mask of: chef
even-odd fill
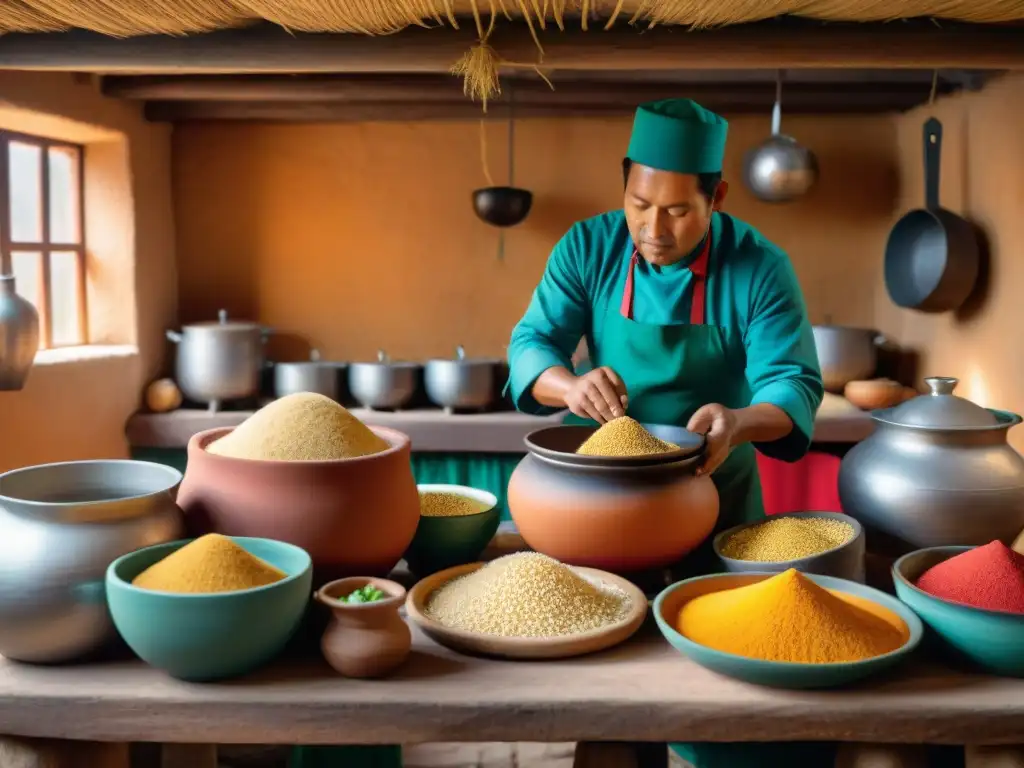
[[[823,396],[823,384],[804,300],[788,256],[748,224],[720,211],[729,187],[721,177],[728,122],[689,99],[670,99],[639,106],[623,167],[625,182],[624,207],[574,224],[555,247],[523,318],[514,328],[509,347],[509,393],[519,410],[539,415],[568,408],[567,423],[603,423],[626,414],[641,422],[678,425],[707,436],[708,454],[700,472],[709,473],[720,494],[719,529],[764,516],[755,452],[792,463],[805,455],[810,445],[814,416]],[[766,755],[709,744],[680,751],[697,767],[767,765]],[[582,337],[589,348],[592,368],[578,376],[570,359]],[[713,568],[707,545],[686,559],[686,568]]]

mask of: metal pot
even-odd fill
[[[997,539],[1009,544],[1024,527],[1024,459],[1007,442],[1008,430],[1022,421],[1018,414],[984,408],[953,394],[958,380],[940,377],[925,379],[931,394],[918,396],[894,408],[871,412],[877,426],[873,434],[849,451],[841,464],[839,476],[840,499],[844,512],[917,548],[953,545],[981,545]]]
[[[868,379],[874,375],[878,362],[878,347],[886,341],[884,336],[874,330],[841,326],[825,325],[817,325],[812,328],[816,349],[825,389],[832,392],[841,393],[849,381]]]
[[[32,366],[39,347],[39,318],[35,307],[28,301],[16,293],[14,275],[0,274],[0,391],[14,391],[22,389]]]
[[[557,426],[534,431],[524,439],[528,452],[510,477],[507,495],[509,510],[518,530],[530,548],[569,564],[600,568],[616,572],[634,572],[669,566],[701,544],[712,531],[719,515],[719,497],[710,477],[693,474],[704,460],[705,438],[677,427],[665,425],[643,425],[655,435],[680,446],[680,450],[657,456],[625,457],[582,456],[574,452],[597,428],[584,426]]]
[[[501,361],[487,358],[467,359],[463,346],[458,346],[455,359],[431,359],[425,365],[424,381],[427,396],[432,402],[448,411],[455,409],[477,409],[482,410],[493,404],[496,391],[495,383],[499,366]]]
[[[420,365],[412,362],[391,361],[382,349],[378,354],[378,362],[353,362],[348,367],[348,384],[352,397],[365,408],[374,409],[396,409],[407,405],[416,393],[419,383]]]
[[[219,411],[223,401],[253,397],[259,393],[264,362],[264,345],[271,331],[255,323],[246,321],[229,321],[226,310],[219,310],[218,321],[193,324],[184,326],[181,333],[166,331],[167,338],[178,346],[175,370],[177,384],[186,397],[194,401],[207,403],[211,412]]]
[[[329,397],[337,402],[341,403],[341,377],[346,371],[346,364],[321,361],[318,350],[312,350],[309,362],[279,362],[274,364],[274,386],[275,396],[279,398],[298,393],[305,392],[317,393]]]
[[[4,577],[0,582],[0,655],[22,662],[49,663],[69,661],[94,652],[117,635],[107,610],[104,582],[107,566],[117,557],[145,546],[175,540],[183,535],[181,512],[173,498],[183,475],[169,466],[141,461],[105,460],[49,464],[18,469],[0,475],[0,563],[4,563]]]

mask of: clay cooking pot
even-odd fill
[[[351,577],[330,582],[316,592],[316,600],[331,610],[332,617],[321,639],[321,649],[326,660],[339,673],[348,677],[363,678],[379,677],[387,674],[403,663],[411,651],[411,631],[398,612],[406,597],[406,589],[391,580],[359,577]],[[341,602],[341,598],[369,584],[384,592],[387,596],[375,602],[351,604]]]
[[[719,496],[710,478],[693,475],[703,458],[704,439],[680,428],[644,424],[649,431],[680,446],[683,450],[657,456],[611,458],[578,455],[573,452],[596,428],[584,426],[560,426],[534,431],[524,441],[529,452],[513,472],[508,489],[508,507],[521,535],[531,548],[568,564],[626,573],[671,565],[702,543],[713,530],[719,514]]]
[[[205,447],[232,430],[226,427],[197,433],[189,441],[187,467],[178,497],[190,534],[216,533],[274,539],[300,546],[311,555],[317,581],[358,574],[387,574],[397,564],[414,536],[419,519],[419,497],[411,469],[410,439],[404,434],[390,428],[370,428],[392,447],[378,454],[332,461],[263,461],[232,458],[208,453]]]

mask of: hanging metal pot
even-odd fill
[[[776,84],[776,97],[772,114],[772,134],[766,141],[745,154],[743,172],[745,185],[761,201],[774,203],[789,202],[806,194],[816,182],[818,177],[818,165],[815,155],[808,149],[789,136],[781,133],[781,109],[782,73],[778,72]]]
[[[38,312],[31,303],[16,293],[15,286],[15,277],[11,274],[0,274],[0,391],[17,391],[23,388],[39,347],[40,330]]]

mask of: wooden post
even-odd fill
[[[0,768],[130,768],[128,744],[74,741],[50,739],[32,739],[16,737],[0,737]]]

